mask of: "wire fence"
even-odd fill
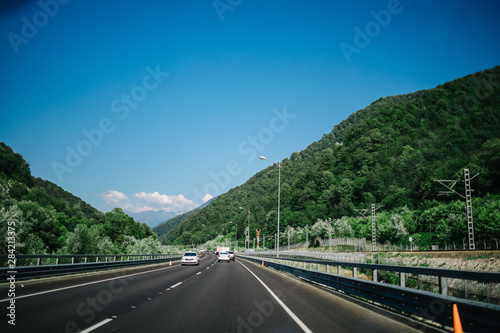
[[[331,239],[315,239],[311,241],[306,241],[294,244],[280,245],[279,251],[293,250],[298,249],[311,249],[320,248],[329,250],[332,252],[407,252],[430,251],[460,251],[469,250],[468,243],[462,242],[457,242],[427,245],[413,244],[409,242],[402,244],[392,244],[388,242],[382,243],[376,243],[373,247],[373,243],[365,238],[333,238]],[[500,250],[500,245],[498,240],[491,241],[480,241],[475,243],[475,250]],[[262,250],[273,250],[273,248],[262,248]]]

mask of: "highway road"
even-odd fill
[[[396,320],[380,311],[372,311],[369,306],[348,299],[260,265],[237,258],[235,262],[218,262],[215,255],[204,255],[199,266],[161,265],[60,278],[54,278],[16,284],[15,326],[9,325],[5,310],[9,303],[5,284],[0,287],[0,303],[4,313],[0,327],[0,332],[209,332],[364,332],[420,332],[415,329]]]

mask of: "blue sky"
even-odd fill
[[[318,140],[343,119],[381,97],[408,93],[427,88],[500,64],[500,1],[433,1],[429,0],[351,1],[265,1],[257,0],[101,1],[42,0],[21,2],[12,8],[0,7],[0,66],[1,102],[0,139],[30,162],[32,175],[54,182],[104,212],[118,206],[129,212],[152,210],[185,211],[244,182],[257,172],[269,166],[269,162],[258,160],[260,154],[278,162]]]

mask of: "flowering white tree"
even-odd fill
[[[304,240],[305,238],[305,228],[300,227],[294,228],[290,226],[289,226],[284,234],[284,235],[288,240],[288,231],[290,234],[290,240],[291,244],[295,244],[300,242]],[[281,236],[280,234],[280,238],[282,238]]]
[[[345,216],[340,219],[337,219],[333,224],[333,230],[334,234],[338,237],[352,237],[353,235],[353,231],[351,226],[348,222],[347,216],[346,218]]]
[[[398,241],[402,239],[408,235],[408,233],[404,225],[404,221],[401,215],[397,214],[392,214],[391,217],[392,227],[394,230],[394,239]]]
[[[149,237],[141,239],[137,239],[132,236],[125,236],[125,239],[123,245],[126,254],[162,254],[167,252],[166,247],[161,244],[159,240],[152,238],[154,237]]]
[[[118,253],[114,245],[109,237],[105,236],[104,238],[100,238],[97,243],[96,246],[98,255],[99,254],[105,254],[109,255]]]
[[[320,219],[319,219],[318,220],[311,228],[310,233],[311,237],[323,237],[327,236],[328,226],[328,222]]]

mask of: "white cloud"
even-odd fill
[[[202,202],[205,203],[212,199],[213,197],[212,195],[208,194],[207,194],[202,198]]]
[[[100,195],[109,206],[122,208],[125,212],[138,213],[147,211],[151,211],[179,212],[183,213],[193,209],[197,206],[193,201],[186,198],[181,194],[176,196],[174,195],[169,195],[161,194],[158,192],[150,193],[142,192],[134,194],[134,198],[131,200],[126,195],[121,192],[113,190],[108,190],[108,191]]]
[[[159,192],[149,193],[141,192],[135,194],[135,198],[140,202],[144,203],[152,207],[156,211],[160,210],[168,212],[183,211],[191,210],[196,207],[193,201],[187,199],[181,194],[176,196],[174,195],[170,195],[159,194]]]
[[[102,193],[101,196],[105,201],[107,205],[118,205],[125,202],[128,202],[129,200],[127,196],[120,192],[112,190],[108,190],[106,193]]]

